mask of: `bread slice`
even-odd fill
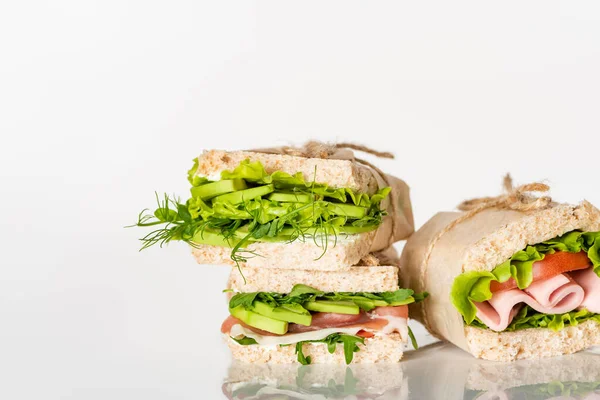
[[[400,361],[403,354],[404,342],[399,334],[393,333],[388,335],[377,335],[372,338],[366,338],[364,344],[358,344],[360,351],[354,353],[352,364],[385,362],[396,363]],[[249,363],[269,363],[278,364],[297,363],[297,356],[295,352],[295,346],[276,346],[240,345],[227,335],[223,336],[232,353],[234,359]],[[310,355],[312,364],[346,364],[342,345],[338,345],[335,352],[330,354],[325,343],[307,343],[302,346],[305,357]]]
[[[201,176],[205,176],[212,180],[220,180],[221,172],[234,169],[243,161],[248,159],[252,162],[260,161],[268,174],[278,171],[282,171],[292,175],[301,172],[307,182],[325,183],[335,188],[349,188],[361,193],[374,194],[378,189],[378,183],[369,168],[349,160],[310,158],[279,154],[270,154],[247,151],[236,151],[208,150],[199,156],[197,174]]]
[[[465,328],[466,339],[471,353],[478,358],[495,361],[511,361],[523,359],[534,359],[559,356],[565,354],[571,354],[586,349],[595,345],[600,345],[600,323],[593,320],[588,320],[576,326],[570,326],[556,332],[549,329],[539,328],[526,329],[512,332],[495,332],[490,330],[467,326]]]
[[[498,334],[490,332],[485,334],[465,326],[462,316],[451,303],[450,293],[455,277],[466,271],[490,271],[526,246],[536,244],[573,230],[600,231],[600,211],[585,200],[580,205],[554,204],[547,208],[528,212],[493,209],[485,210],[464,221],[442,235],[435,244],[429,258],[426,258],[430,244],[440,232],[462,213],[438,213],[411,237],[404,248],[401,260],[405,284],[418,292],[427,291],[430,295],[427,301],[410,306],[411,317],[422,322],[434,336],[451,342],[478,357],[500,360],[556,355],[580,350],[587,347],[600,337],[592,335],[589,340],[578,336],[567,340],[553,339],[556,335],[545,329],[536,329],[540,335],[537,339],[548,340],[546,351],[539,347],[530,352],[525,351],[524,339],[536,334],[531,331]],[[585,328],[580,327],[564,331],[576,333]]]
[[[303,241],[298,240],[291,243],[285,242],[272,243],[268,242],[263,242],[251,244],[246,247],[247,262],[240,262],[241,267],[280,269],[294,269],[328,271],[346,271],[356,264],[365,256],[370,253],[376,231],[356,235],[340,236],[336,239],[330,237],[326,248],[316,244],[310,239]],[[213,264],[236,265],[231,258],[232,248],[204,245],[194,245],[191,252],[199,264]]]
[[[395,291],[399,289],[398,274],[398,267],[392,266],[355,266],[346,271],[333,271],[327,272],[284,269],[271,269],[246,267],[243,271],[246,282],[237,269],[232,269],[229,279],[228,287],[237,292],[266,292],[289,293],[295,284],[303,284],[325,292],[376,292]]]
[[[387,363],[351,365],[351,369],[344,365],[318,364],[308,367],[297,364],[251,364],[234,360],[228,371],[227,376],[223,385],[224,392],[229,394],[232,399],[244,399],[248,392],[255,393],[253,398],[278,394],[283,398],[314,399],[349,398],[346,396],[355,396],[359,398],[378,399],[391,398],[400,400],[408,398],[408,388],[401,363],[391,364]],[[331,388],[331,392],[326,391]]]

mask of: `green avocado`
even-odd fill
[[[242,305],[229,310],[231,315],[252,327],[280,335],[287,333],[288,328],[288,324],[287,322],[274,319],[246,310]]]
[[[239,204],[245,201],[251,200],[268,194],[273,192],[274,188],[272,184],[266,185],[243,190],[241,190],[221,195],[213,198],[213,202],[228,202],[232,204]]]
[[[354,218],[359,219],[365,217],[367,214],[368,209],[364,207],[357,206],[349,204],[332,203],[328,203],[327,208],[331,213],[336,215],[345,216],[349,218]]]
[[[199,186],[191,188],[192,197],[199,197],[203,200],[207,200],[216,196],[228,193],[242,190],[247,188],[245,181],[241,179],[234,179],[232,180],[223,180],[209,183]]]
[[[263,302],[255,301],[253,304],[255,313],[277,320],[289,322],[307,326],[311,325],[312,318],[311,314],[307,310],[303,313],[299,313],[287,308],[284,306],[274,308]]]
[[[269,195],[268,199],[274,201],[280,202],[297,203],[307,203],[311,202],[314,198],[314,196],[309,194],[291,193],[284,193],[278,192],[280,193],[273,193]]]
[[[346,301],[338,301],[320,300],[316,300],[318,301],[309,302],[304,305],[305,308],[311,311],[320,312],[325,312],[343,314],[351,314],[355,315],[360,313],[360,309],[357,305],[352,302]]]

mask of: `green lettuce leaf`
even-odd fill
[[[508,260],[491,271],[470,271],[462,274],[455,278],[451,291],[451,300],[453,304],[463,317],[467,324],[471,324],[475,321],[476,309],[474,302],[482,302],[491,299],[492,295],[490,285],[492,281],[505,282],[511,278],[515,279],[517,286],[521,289],[528,287],[533,281],[533,265],[536,261],[543,260],[546,254],[552,254],[557,251],[564,251],[572,253],[585,251],[590,259],[595,273],[600,277],[600,232],[587,232],[573,231],[533,246],[529,246],[524,250],[518,251]]]

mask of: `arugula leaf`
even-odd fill
[[[342,344],[343,346],[344,355],[346,364],[350,364],[353,359],[354,353],[360,351],[358,344],[364,344],[364,338],[356,336],[344,334],[334,333],[323,339],[303,341],[297,343],[295,349],[298,361],[303,365],[307,365],[311,363],[311,359],[310,356],[304,356],[302,347],[304,343],[325,343],[330,354],[334,353],[338,344]]]
[[[466,324],[471,324],[475,321],[476,309],[474,302],[482,302],[491,299],[492,295],[490,287],[492,281],[505,282],[511,278],[515,279],[519,288],[523,289],[529,286],[533,279],[533,265],[536,261],[543,260],[546,254],[552,254],[558,251],[574,253],[585,251],[591,261],[595,273],[600,277],[600,232],[588,232],[572,231],[563,235],[526,248],[514,254],[510,259],[499,265],[493,271],[468,271],[455,278],[451,291],[451,300],[456,309],[460,312],[464,319]],[[552,326],[561,326],[558,321]]]
[[[265,292],[239,293],[232,297],[229,304],[230,309],[241,305],[248,310],[252,310],[254,301],[260,301],[267,304],[273,308],[282,307],[298,313],[304,313],[309,312],[303,307],[306,303],[318,300],[347,301],[352,302],[365,311],[369,311],[382,304],[375,305],[375,302],[382,302],[388,306],[393,306],[409,304],[418,301],[423,301],[428,295],[426,292],[414,295],[414,291],[410,289],[402,289],[392,292],[373,293],[365,292],[354,293],[346,292],[332,292],[326,293],[306,285],[300,284],[296,284],[288,294]]]
[[[408,334],[411,341],[411,343],[414,349],[416,350],[419,348],[415,335],[409,325],[408,328]]]
[[[244,306],[245,309],[253,309],[253,303],[259,293],[255,292],[249,293],[238,293],[233,296],[230,300],[229,305],[230,310],[239,306]]]
[[[241,345],[256,345],[257,343],[255,339],[248,337],[243,337],[239,339],[236,339],[232,337],[230,338]]]

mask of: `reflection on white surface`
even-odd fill
[[[600,356],[591,351],[554,358],[535,360],[522,360],[510,363],[495,362],[476,359],[459,349],[449,344],[436,343],[421,349],[421,351],[407,353],[403,368],[409,385],[410,399],[491,400],[592,399],[600,399]]]
[[[321,364],[306,366],[296,364],[292,365],[281,365],[249,364],[233,362],[223,386],[223,392],[226,398],[232,400],[279,400],[296,399],[301,400],[346,399],[351,400],[382,399],[408,399],[408,387],[401,364],[378,364],[344,366],[346,365],[325,365]]]
[[[393,399],[412,400],[419,399],[478,400],[540,400],[545,399],[562,400],[573,399],[600,400],[600,356],[591,351],[550,359],[517,361],[512,363],[502,363],[479,360],[448,344],[437,343],[425,347],[417,352],[406,352],[404,361],[399,364],[367,364],[346,366],[316,365],[307,366],[295,365],[256,365],[233,362],[222,387],[225,398],[232,400],[270,400],[301,399],[305,400],[342,399],[352,400],[367,399]]]

